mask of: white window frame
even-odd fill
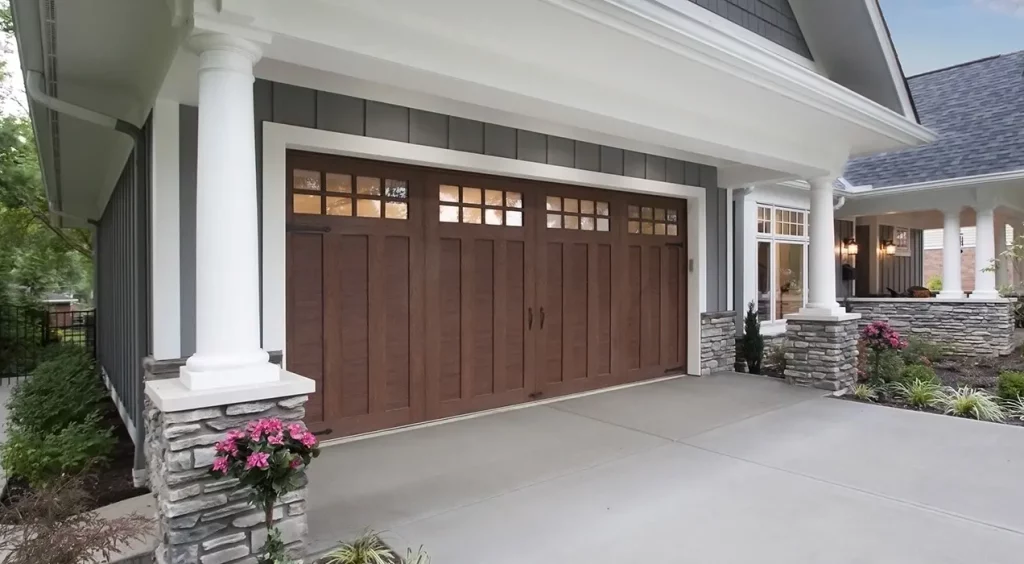
[[[786,206],[757,202],[757,217],[760,217],[760,209],[769,209],[769,233],[761,233],[755,228],[755,261],[753,273],[756,279],[758,273],[756,259],[758,252],[757,248],[762,241],[770,244],[769,259],[769,302],[768,315],[762,320],[762,325],[769,329],[768,334],[779,332],[785,327],[785,319],[773,319],[776,308],[776,292],[775,285],[777,281],[776,271],[777,243],[798,244],[803,246],[801,279],[802,285],[802,307],[806,307],[807,302],[808,282],[809,214],[809,210]],[[781,235],[777,234],[776,223],[776,211],[791,211],[803,214],[803,236]],[[755,298],[759,303],[760,299],[759,283],[755,281],[756,294]]]

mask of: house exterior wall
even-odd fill
[[[969,247],[961,249],[961,289],[966,292],[970,292],[974,290],[975,267],[975,247]],[[934,277],[942,278],[943,252],[941,248],[939,249],[925,249],[923,252],[924,256],[923,269],[923,279],[925,282]]]
[[[715,167],[507,127],[258,79],[254,87],[258,205],[262,262],[263,176],[263,121],[475,153],[617,175],[702,187],[706,190],[707,252],[707,311],[715,312],[727,310],[727,192],[719,188]],[[180,144],[181,330],[181,355],[185,357],[195,353],[195,217],[197,108],[182,104],[179,115]]]
[[[149,125],[129,158],[96,227],[95,256],[96,281],[97,351],[98,361],[128,429],[136,443],[136,468],[142,468],[144,463],[142,447],[143,373],[142,359],[148,354],[150,346],[149,249]]]
[[[747,29],[804,57],[811,58],[811,54],[808,48],[802,32],[788,0],[689,0]]]
[[[910,256],[892,256],[880,253],[879,290],[884,293],[890,288],[898,292],[905,292],[910,286],[920,286],[924,284],[923,269],[923,231],[919,229],[909,229]],[[884,241],[893,239],[894,227],[886,225],[879,225],[879,238]]]

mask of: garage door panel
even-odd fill
[[[327,401],[328,420],[366,414],[370,412],[370,379],[369,266],[369,236],[346,235],[326,237],[327,245],[325,258],[328,265],[325,283],[327,297],[324,309],[328,312],[326,323],[330,327],[329,336],[338,335],[337,346],[332,346],[328,339],[327,356],[327,376],[325,380],[325,392],[331,399]]]
[[[663,249],[662,290],[661,348],[662,354],[661,365],[678,366],[680,359],[679,355],[680,345],[679,341],[681,313],[680,308],[680,279],[677,273],[681,272],[681,264],[680,257],[682,248],[674,246],[670,246]]]
[[[437,335],[439,346],[436,350],[438,358],[437,389],[435,393],[438,400],[442,402],[457,400],[462,397],[462,294],[462,241],[458,239],[441,239],[439,249],[439,273],[440,279],[437,285],[438,299],[436,303],[439,310],[436,316],[437,333],[427,333]],[[428,396],[433,395],[428,390]]]
[[[546,246],[543,284],[544,324],[542,341],[541,345],[544,351],[543,370],[543,382],[550,383],[562,382],[563,376],[563,362],[564,354],[563,335],[563,243],[550,243]],[[537,327],[540,328],[540,310],[538,309]]]
[[[641,324],[643,304],[642,297],[643,265],[643,248],[632,244],[628,249],[628,269],[626,275],[626,333],[623,337],[624,358],[627,369],[633,370],[641,368],[641,358],[642,328]]]
[[[590,281],[588,263],[588,245],[584,243],[576,243],[563,246],[563,281],[561,314],[562,343],[563,347],[562,380],[574,380],[587,377],[588,354],[588,319],[589,307],[588,298]]]
[[[646,246],[643,250],[641,262],[642,275],[641,302],[641,368],[660,365],[661,361],[660,353],[661,305],[661,248],[656,246]]]
[[[503,261],[499,262],[499,268],[504,271],[504,275],[498,278],[498,283],[503,286],[503,302],[505,306],[502,342],[503,346],[498,349],[504,368],[504,379],[501,389],[505,391],[525,389],[526,347],[526,330],[524,324],[524,312],[526,308],[526,250],[524,241],[508,241],[503,245],[504,251]]]
[[[410,240],[406,237],[386,237],[384,247],[385,258],[384,289],[383,307],[387,310],[383,317],[385,324],[383,341],[380,345],[386,370],[385,402],[384,409],[391,410],[412,407],[412,396],[411,342],[410,333],[412,328],[410,315],[411,307],[410,264]]]
[[[287,247],[289,270],[287,282],[292,291],[288,295],[288,321],[286,329],[289,335],[288,368],[316,381],[316,392],[311,395],[306,405],[306,412],[308,421],[322,421],[324,397],[323,390],[323,354],[324,350],[323,319],[324,307],[322,281],[322,238],[321,234],[289,233]]]
[[[469,360],[471,377],[466,395],[470,398],[494,393],[494,300],[494,240],[476,240],[471,247],[472,253],[470,259],[471,269],[466,270],[471,279],[471,317],[466,337],[469,342],[469,350],[472,356]]]
[[[611,374],[612,342],[611,328],[612,324],[612,269],[611,265],[612,253],[612,246],[608,244],[592,245],[592,278],[595,282],[595,291],[590,293],[591,301],[590,306],[593,322],[591,326],[591,375]]]

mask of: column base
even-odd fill
[[[937,299],[964,299],[964,294],[961,290],[957,289],[958,290],[949,290],[951,291],[944,290],[940,291],[936,296]]]
[[[237,481],[212,476],[209,472],[216,454],[214,444],[225,437],[228,430],[243,428],[248,421],[275,416],[284,421],[301,421],[305,414],[304,405],[313,389],[312,380],[284,372],[282,376],[288,387],[270,387],[278,392],[249,393],[246,399],[228,400],[221,390],[216,396],[203,392],[185,391],[208,400],[190,404],[187,409],[179,409],[184,405],[176,395],[183,388],[178,379],[147,382],[146,449],[151,491],[157,496],[159,541],[155,556],[158,563],[192,563],[205,562],[230,563],[253,562],[266,540],[263,511],[251,505],[247,499],[248,489],[236,490]],[[304,543],[307,532],[306,516],[306,487],[282,496],[274,512],[274,519],[291,556],[296,559],[304,558]],[[242,397],[240,389],[235,388],[235,397]],[[211,397],[222,403],[212,403]]]
[[[281,371],[281,367],[268,361],[259,364],[213,370],[195,371],[190,369],[187,364],[180,369],[180,377],[183,384],[191,390],[209,390],[227,387],[264,384],[279,381]]]
[[[1002,297],[997,290],[976,290],[969,295],[969,299],[976,300],[992,300],[1001,299]]]
[[[833,391],[852,387],[857,378],[857,347],[859,314],[845,313],[829,317],[799,314],[787,316],[787,344],[785,377],[788,383]]]
[[[826,308],[806,307],[808,308],[801,308],[798,313],[785,315],[783,319],[796,321],[805,320],[828,322],[841,322],[860,318],[861,314],[851,313],[847,312],[844,307]]]

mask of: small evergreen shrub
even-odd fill
[[[98,414],[94,412],[81,421],[71,423],[54,433],[37,432],[17,427],[11,428],[7,441],[0,449],[0,463],[8,475],[23,478],[34,487],[44,487],[65,475],[75,475],[91,466],[105,464],[116,443],[112,430],[102,425]]]
[[[106,393],[97,373],[94,362],[84,350],[76,346],[63,346],[47,351],[47,360],[40,363],[32,372],[29,378],[14,388],[8,404],[8,416],[11,426],[29,433],[46,435],[56,433],[74,423],[83,422],[97,410]]]
[[[752,374],[760,374],[764,348],[763,338],[760,332],[760,322],[758,317],[757,306],[755,302],[751,301],[748,306],[744,321],[743,354],[748,366],[748,371]]]
[[[1024,372],[1014,371],[1000,373],[997,388],[999,396],[1007,400],[1013,400],[1019,397],[1024,397]]]
[[[905,366],[901,372],[900,380],[905,383],[909,383],[917,381],[929,383],[938,385],[940,382],[934,370],[928,366],[917,364],[910,364]]]
[[[907,341],[906,346],[901,353],[906,364],[917,364],[930,366],[942,360],[949,352],[945,346],[920,339],[911,337]]]
[[[887,350],[871,350],[869,353],[869,364],[868,369],[869,377],[869,381],[876,385],[887,384],[900,381],[905,365],[902,359],[896,350],[889,349]]]

